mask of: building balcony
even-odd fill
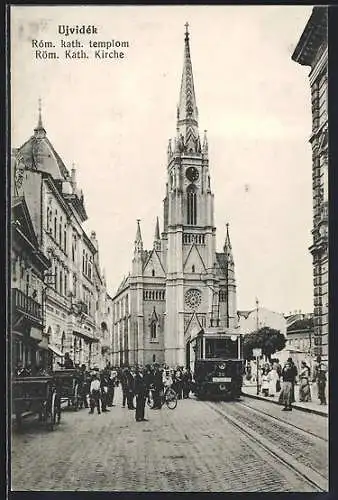
[[[18,313],[24,315],[28,319],[32,320],[39,324],[43,323],[42,322],[42,306],[37,301],[20,290],[16,288],[12,288],[12,308],[14,313]]]

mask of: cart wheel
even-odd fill
[[[177,404],[177,395],[175,391],[173,389],[169,388],[166,393],[165,396],[165,402],[168,408],[172,410],[176,408]]]
[[[74,410],[77,411],[79,408],[79,404],[78,389],[78,385],[77,382],[74,388],[73,403]]]
[[[49,423],[49,427],[52,432],[53,432],[56,421],[56,394],[57,393],[53,392],[51,398],[50,407],[47,411],[47,423]]]
[[[61,399],[58,395],[56,400],[57,402],[56,408],[57,422],[59,425],[61,418]]]

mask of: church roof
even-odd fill
[[[47,136],[45,130],[36,128],[34,134],[17,150],[17,154],[23,159],[24,163],[28,168],[42,171],[51,175],[56,180],[64,180],[69,179],[69,172],[61,158],[54,148]]]
[[[128,276],[124,276],[116,292],[116,295],[120,292],[125,288],[126,288],[129,283],[129,278],[130,274],[126,275]]]

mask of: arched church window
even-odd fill
[[[195,273],[195,265],[192,265],[192,273]]]
[[[190,225],[196,225],[197,221],[197,217],[196,188],[193,184],[190,184],[187,188],[187,224]]]
[[[153,340],[157,338],[157,326],[155,321],[154,320],[151,324],[151,328],[150,326],[151,332],[151,339]]]
[[[155,270],[153,268],[152,273],[153,278],[155,275]]]

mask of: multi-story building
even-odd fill
[[[144,250],[139,220],[137,226],[131,273],[123,280],[114,297],[114,324],[113,355],[114,363],[138,363],[165,362],[171,365],[189,365],[191,353],[189,342],[201,329],[211,329],[237,333],[236,287],[233,257],[228,228],[226,232],[223,252],[216,252],[216,228],[214,224],[214,195],[212,191],[207,135],[201,142],[198,125],[198,114],[195,93],[188,32],[186,30],[184,44],[184,61],[176,123],[177,135],[173,142],[169,141],[167,153],[167,179],[164,203],[163,230],[161,234],[158,219],[156,222],[152,250]]]
[[[43,308],[44,332],[48,339],[48,345],[55,355],[53,365],[56,366],[65,352],[69,352],[76,364],[102,365],[100,340],[102,331],[97,316],[98,303],[96,281],[101,281],[100,295],[106,291],[98,264],[98,247],[95,232],[89,237],[82,226],[87,218],[82,191],[78,188],[76,180],[76,170],[73,165],[70,173],[47,137],[46,131],[43,126],[40,109],[38,124],[32,137],[19,148],[14,151],[14,162],[20,170],[21,182],[16,194],[24,196],[40,250],[51,261],[51,270],[47,278],[43,299]]]
[[[239,325],[240,334],[245,335],[254,332],[262,328],[266,327],[280,331],[284,335],[286,335],[286,321],[283,314],[278,312],[272,311],[264,307],[257,307],[253,309],[245,311],[240,310],[237,312]]]
[[[286,317],[287,326],[287,330],[286,337],[287,337],[286,348],[290,349],[294,349],[305,355],[306,354],[308,358],[312,358],[313,348],[314,327],[313,322],[313,313],[305,314],[300,313],[296,319],[295,316],[290,317]]]
[[[292,55],[292,59],[299,64],[310,67],[309,79],[311,90],[312,114],[312,132],[310,138],[312,150],[313,208],[313,227],[312,231],[313,241],[310,250],[313,260],[314,308],[314,354],[321,354],[325,360],[328,355],[328,114],[327,110],[328,104],[327,96],[328,86],[328,64],[327,7],[314,7],[310,18]]]
[[[18,195],[14,192],[22,182],[23,165],[15,165],[16,181],[12,183],[12,220],[11,273],[11,339],[12,371],[20,364],[24,366],[39,366],[48,365],[50,356],[47,343],[44,337],[43,310],[42,305],[45,286],[45,276],[51,264],[49,260],[40,250],[38,241],[24,197]]]

